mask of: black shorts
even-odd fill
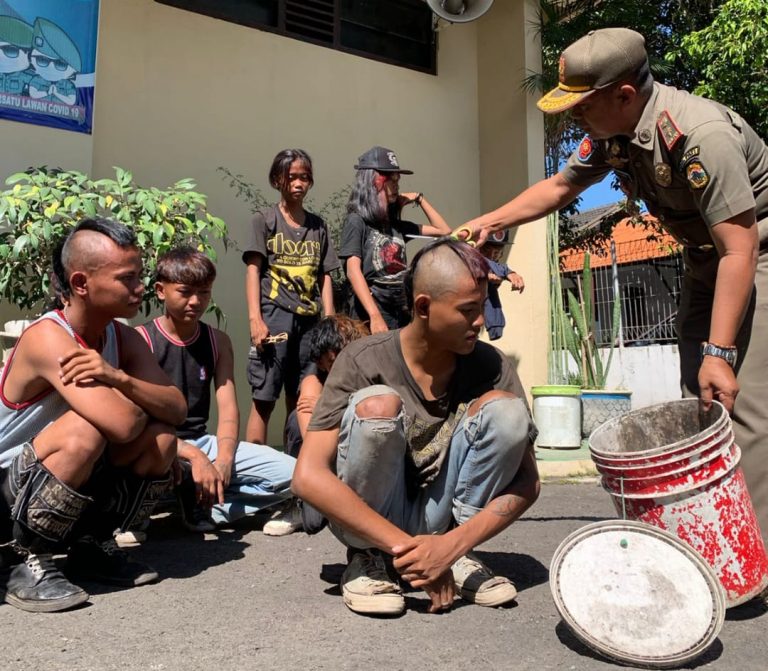
[[[309,332],[319,319],[317,315],[301,316],[282,308],[271,302],[262,303],[262,317],[268,328],[270,337],[285,332],[289,335],[287,341],[270,344],[264,344],[260,353],[253,345],[249,350],[247,374],[252,390],[252,399],[260,401],[274,401],[278,399],[283,388],[288,396],[297,396],[300,381],[311,368]]]

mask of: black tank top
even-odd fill
[[[212,327],[200,322],[197,333],[187,341],[177,340],[164,330],[157,319],[137,328],[148,343],[161,367],[174,383],[185,395],[188,406],[187,418],[177,429],[177,436],[183,439],[197,439],[206,434],[211,402],[211,387],[218,355],[215,337]]]

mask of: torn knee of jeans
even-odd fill
[[[355,407],[355,413],[358,419],[396,420],[401,412],[402,406],[402,402],[398,395],[394,394],[382,394],[368,397],[360,401]]]
[[[503,400],[513,400],[518,398],[514,393],[499,390],[492,390],[487,392],[471,402],[467,411],[467,416],[471,417],[477,414],[485,405],[494,401]]]

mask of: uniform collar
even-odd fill
[[[643,112],[639,121],[635,128],[634,135],[631,140],[631,143],[644,150],[653,151],[656,141],[656,125],[659,114],[663,106],[663,98],[661,85],[654,81],[652,93],[644,108]]]

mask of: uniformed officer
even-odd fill
[[[76,44],[62,28],[46,19],[38,17],[33,26],[31,61],[35,74],[29,85],[30,97],[73,105],[76,101],[77,93],[74,78],[82,69],[81,55]]]
[[[25,95],[32,74],[28,71],[33,30],[31,26],[23,21],[10,16],[0,16],[0,93],[19,95]]]
[[[677,322],[683,392],[700,395],[704,402],[720,400],[733,414],[737,442],[743,451],[742,463],[764,536],[768,534],[768,251],[768,148],[752,129],[733,109],[653,81],[642,35],[623,27],[591,31],[566,49],[560,57],[558,86],[539,100],[538,107],[547,114],[569,110],[587,134],[560,173],[534,184],[504,206],[467,223],[481,242],[489,233],[535,220],[570,203],[587,187],[600,181],[613,169],[629,197],[644,199],[649,210],[684,247],[685,275]]]

